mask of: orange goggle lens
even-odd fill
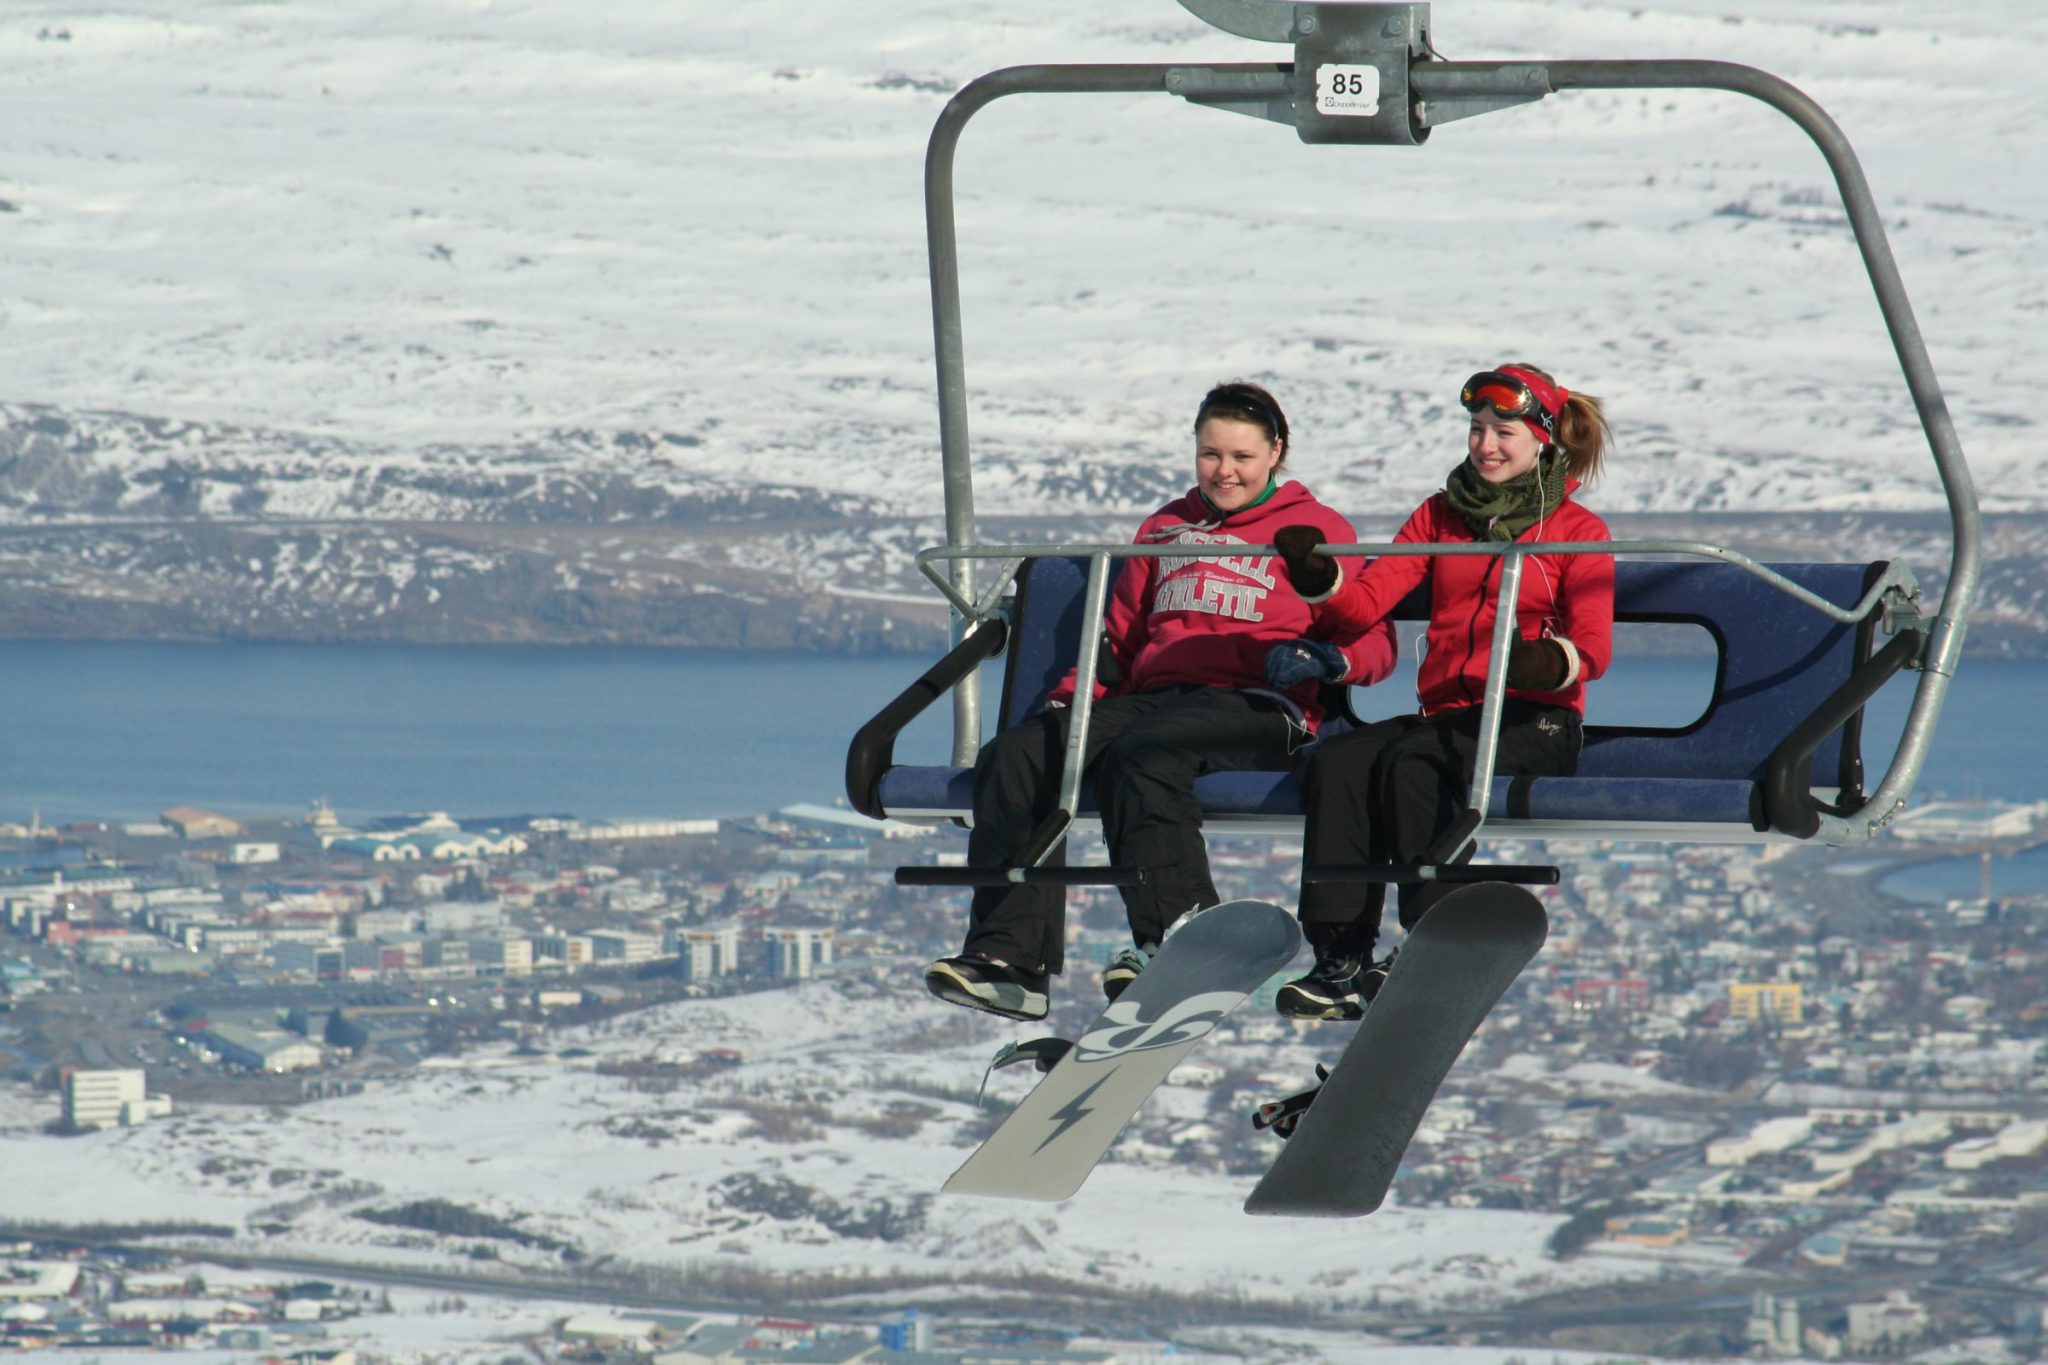
[[[1489,371],[1471,376],[1461,389],[1461,403],[1470,412],[1476,413],[1490,407],[1505,417],[1534,421],[1548,432],[1555,430],[1554,418],[1542,405],[1528,385],[1512,375]]]

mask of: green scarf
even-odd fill
[[[1260,506],[1272,498],[1279,488],[1277,473],[1269,476],[1269,482],[1263,491],[1253,500],[1241,507],[1229,512],[1225,512],[1218,508],[1198,486],[1196,490],[1201,500],[1213,514],[1220,519],[1226,519]]]
[[[1469,461],[1460,461],[1448,475],[1445,490],[1451,508],[1460,515],[1478,540],[1513,541],[1544,516],[1555,511],[1565,498],[1567,487],[1566,463],[1555,450],[1546,450],[1532,468],[1506,482],[1495,484],[1481,478]]]

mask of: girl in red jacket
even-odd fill
[[[1292,584],[1312,608],[1320,632],[1356,631],[1381,621],[1419,583],[1429,586],[1430,612],[1418,682],[1420,710],[1335,736],[1309,754],[1301,779],[1305,824],[1304,865],[1417,863],[1466,809],[1503,561],[1497,556],[1383,556],[1345,580],[1315,527],[1288,527],[1275,537]],[[1394,538],[1399,543],[1585,542],[1611,539],[1604,521],[1573,499],[1574,491],[1597,475],[1611,433],[1597,398],[1567,391],[1540,369],[1515,363],[1474,375],[1460,393],[1470,418],[1467,457],[1450,472],[1445,488],[1417,509]],[[1499,775],[1570,775],[1580,752],[1585,684],[1604,673],[1611,653],[1614,563],[1609,555],[1538,555],[1524,560],[1496,761]],[[1314,969],[1278,992],[1279,1012],[1303,1018],[1356,1019],[1384,980],[1390,959],[1373,960],[1384,896],[1381,885],[1314,882],[1302,887],[1298,913],[1316,957]],[[1448,887],[1425,882],[1402,888],[1400,921],[1409,928]]]
[[[1132,558],[1123,563],[1104,614],[1109,685],[1097,682],[1086,747],[1112,860],[1143,871],[1142,884],[1121,889],[1135,945],[1109,964],[1103,988],[1113,998],[1136,977],[1172,922],[1191,909],[1216,903],[1192,784],[1203,772],[1286,768],[1322,719],[1316,693],[1322,679],[1370,683],[1392,671],[1394,638],[1386,622],[1326,632],[1297,594],[1279,585],[1279,562],[1263,552],[1215,557]],[[1351,524],[1294,482],[1282,482],[1289,428],[1279,406],[1266,389],[1240,381],[1209,391],[1195,415],[1195,487],[1148,518],[1136,534],[1137,544],[1268,546],[1283,526],[1299,524],[1336,543],[1353,539]],[[976,889],[964,951],[930,964],[927,988],[944,1000],[1013,1018],[1041,1019],[1047,1011],[1048,976],[1063,967],[1064,892],[1056,887],[1004,885]],[[969,864],[976,867],[1012,866],[1057,798],[1075,679],[1071,675],[1049,696],[1047,708],[983,746],[976,764]]]

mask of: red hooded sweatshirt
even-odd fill
[[[1497,609],[1501,562],[1494,556],[1382,556],[1342,583],[1329,598],[1313,605],[1319,627],[1331,633],[1360,630],[1384,618],[1415,586],[1426,579],[1430,586],[1430,618],[1416,687],[1424,715],[1478,705],[1483,700],[1488,655]],[[1604,673],[1612,653],[1614,562],[1610,555],[1536,555],[1524,560],[1517,604],[1517,630],[1523,640],[1547,636],[1568,644],[1575,661],[1564,688],[1549,694],[1510,689],[1508,696],[1584,711],[1584,684]],[[1580,485],[1568,480],[1566,497],[1554,512],[1518,537],[1518,543],[1607,541],[1612,538],[1604,521],[1569,496]],[[1416,509],[1394,538],[1396,543],[1476,543],[1477,538],[1440,492]]]
[[[1272,555],[1259,554],[1211,558],[1131,558],[1122,564],[1105,611],[1105,634],[1124,681],[1112,690],[1096,684],[1097,698],[1191,684],[1258,692],[1284,699],[1312,731],[1322,719],[1315,682],[1304,682],[1282,694],[1266,686],[1264,660],[1274,645],[1308,635],[1335,643],[1350,663],[1345,682],[1364,686],[1387,676],[1395,661],[1394,635],[1387,621],[1369,622],[1357,629],[1321,630],[1311,609],[1283,581],[1285,573]],[[1220,515],[1193,489],[1147,518],[1134,538],[1134,544],[1270,545],[1273,532],[1286,525],[1316,525],[1330,543],[1355,542],[1356,532],[1346,519],[1317,500],[1302,484],[1289,482],[1259,505]],[[1057,704],[1072,700],[1074,681],[1071,671],[1048,697]]]

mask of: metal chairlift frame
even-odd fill
[[[1831,170],[1941,480],[1952,524],[1951,558],[1940,604],[1931,617],[1922,613],[1910,574],[1888,575],[1851,609],[1824,601],[1737,552],[1697,541],[1645,540],[1541,547],[1543,551],[1710,558],[1735,564],[1841,622],[1881,613],[1885,629],[1919,634],[1918,646],[1895,654],[1921,673],[1897,748],[1877,788],[1854,811],[1820,815],[1813,840],[1845,846],[1870,838],[1901,808],[1921,770],[1960,650],[1980,574],[1981,534],[1976,492],[1861,166],[1841,129],[1816,102],[1780,77],[1736,63],[1690,60],[1445,61],[1429,41],[1429,4],[1267,0],[1179,0],[1190,12],[1233,35],[1293,45],[1292,63],[1035,65],[996,70],[963,86],[941,112],[928,143],[924,187],[938,389],[947,545],[918,555],[919,566],[953,605],[955,642],[1005,612],[1001,595],[1026,556],[1083,555],[1089,562],[1078,676],[1092,678],[1112,559],[1153,554],[1244,554],[1248,547],[1138,547],[1125,544],[977,545],[953,196],[953,167],[958,140],[971,117],[998,98],[1021,94],[1164,93],[1216,109],[1291,125],[1303,142],[1420,146],[1436,125],[1530,102],[1564,90],[1719,90],[1758,99],[1788,117],[1814,141]],[[1477,837],[1493,772],[1512,612],[1497,616],[1467,821],[1437,854],[1446,864]],[[1025,863],[1041,863],[1078,809],[1089,688],[1078,689],[1057,828],[1042,831]],[[982,736],[979,681],[970,666],[955,684],[953,763],[972,766]],[[1330,546],[1338,553],[1482,553],[1503,555],[1502,601],[1514,601],[1526,547]],[[978,592],[975,562],[999,560],[995,581]],[[1587,822],[1588,837],[1641,837]]]

